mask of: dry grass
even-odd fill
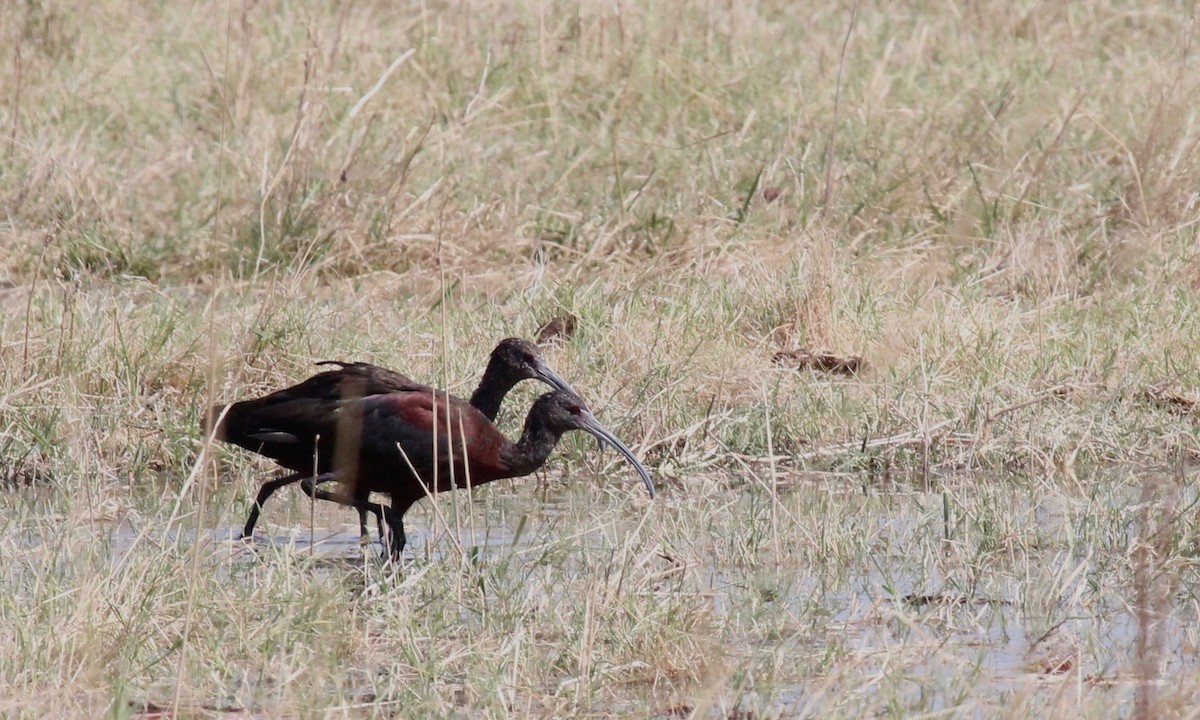
[[[1187,3],[980,4],[608,3],[228,3],[187,7],[24,0],[0,10],[0,487],[0,715],[133,716],[153,705],[186,716],[621,717],[1098,716],[1189,716],[1196,696],[1195,419],[1178,401],[1196,394],[1200,129],[1196,18]],[[263,464],[204,444],[196,424],[199,407],[298,381],[322,358],[368,359],[465,393],[493,342],[570,313],[578,327],[549,359],[653,466],[664,493],[648,507],[615,459],[568,440],[543,479],[506,483],[416,514],[415,560],[401,571],[310,558],[303,540],[252,555],[195,533],[238,524]],[[802,349],[863,358],[863,370],[849,378],[777,366],[775,352]],[[267,512],[268,530],[308,527],[308,507],[298,501]],[[501,417],[514,432],[534,391],[522,388]],[[320,525],[350,520],[323,508]]]

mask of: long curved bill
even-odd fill
[[[564,390],[581,397],[577,391],[551,368],[548,365],[544,360],[539,359],[535,368],[538,378],[559,390]],[[604,445],[604,440],[597,439],[597,450],[602,452]]]
[[[583,430],[594,436],[600,441],[609,445],[625,457],[635,468],[643,481],[651,499],[655,498],[656,492],[652,479],[648,471],[637,459],[631,450],[619,440],[592,415],[589,412],[583,420]]]
[[[557,389],[568,391],[575,395],[578,395],[574,388],[553,370],[543,361],[539,360],[535,369],[538,378]]]

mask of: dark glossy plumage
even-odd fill
[[[303,430],[309,420],[332,416],[339,404],[345,400],[397,392],[433,389],[396,372],[366,363],[323,361],[317,365],[338,365],[336,369],[323,371],[298,384],[258,398],[211,408],[205,420],[205,427],[216,439],[231,443],[274,460],[295,474],[269,481],[262,486],[245,524],[243,536],[251,536],[263,503],[280,488],[316,474],[329,473],[333,467],[335,442],[327,434],[319,444],[315,442],[316,434]],[[487,419],[494,420],[505,396],[516,384],[525,379],[539,379],[556,388],[570,390],[570,386],[548,366],[536,345],[521,338],[508,338],[498,343],[491,354],[488,365],[470,401]],[[365,535],[365,511],[360,507],[360,527]]]
[[[402,516],[416,502],[430,494],[485,484],[496,480],[527,475],[542,466],[562,435],[572,429],[584,430],[618,450],[635,466],[652,498],[655,488],[649,474],[629,449],[597,421],[580,398],[572,391],[558,390],[540,396],[528,414],[521,438],[515,443],[506,438],[484,414],[464,400],[428,389],[406,390],[339,402],[334,412],[317,415],[291,415],[286,422],[287,433],[321,437],[321,444],[335,460],[316,482],[305,480],[305,491],[385,516],[391,533],[389,555],[396,559],[404,546]],[[316,483],[335,479],[344,491],[338,495],[315,490]],[[391,508],[384,508],[367,500],[371,492],[390,496]]]
[[[239,446],[273,460],[286,468],[299,472],[311,471],[314,466],[314,444],[310,438],[298,437],[274,426],[286,427],[291,417],[302,417],[332,412],[340,400],[400,391],[421,389],[422,385],[396,372],[366,363],[346,363],[338,361],[321,361],[317,365],[338,365],[337,369],[323,371],[298,384],[258,398],[211,408],[206,424],[206,431],[217,421],[221,421],[214,438]]]

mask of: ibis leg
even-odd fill
[[[388,558],[392,562],[398,563],[406,543],[406,538],[403,525],[403,513],[398,511],[393,507],[385,508],[388,519],[388,540],[384,544]],[[379,531],[383,534],[382,523]]]
[[[251,537],[260,515],[263,506],[268,498],[281,488],[300,481],[306,477],[302,472],[274,479],[263,484],[250,511],[242,532],[241,538]],[[360,537],[367,537],[369,533],[367,527],[367,510],[359,508]],[[332,480],[333,474],[329,473],[319,477],[315,484]],[[383,540],[383,531],[381,526],[379,539]]]
[[[318,484],[333,479],[332,473],[311,478],[301,478],[301,487],[310,497],[333,502],[358,509],[362,520],[360,528],[365,529],[365,515],[368,511],[376,516],[380,532],[380,539],[387,549],[388,556],[393,560],[398,560],[405,543],[401,516],[388,506],[372,502],[365,498],[357,497],[349,498],[317,488]]]
[[[360,524],[360,542],[366,542],[369,538],[369,530],[367,524],[367,512],[360,508],[358,512]],[[382,541],[382,534],[383,530],[381,525],[380,530]]]
[[[306,476],[302,473],[297,473],[268,481],[262,485],[254,503],[251,508],[248,518],[244,526],[241,537],[246,538],[251,537],[264,504],[268,498],[281,488],[301,480]]]

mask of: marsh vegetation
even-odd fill
[[[1183,717],[1197,705],[1197,425],[1200,262],[1200,68],[1195,11],[1188,3],[940,3],[252,2],[189,5],[23,0],[0,4],[0,715],[12,717],[699,717]],[[652,504],[617,455],[568,437],[542,475],[444,496],[413,509],[405,564],[386,569],[375,547],[358,547],[355,514],[281,491],[252,546],[230,540],[269,464],[205,440],[198,420],[211,403],[248,397],[307,378],[319,359],[369,360],[465,396],[500,337],[531,336],[556,315],[575,320],[546,356],[652,470],[661,493]],[[538,389],[518,386],[498,420],[511,437]]]

